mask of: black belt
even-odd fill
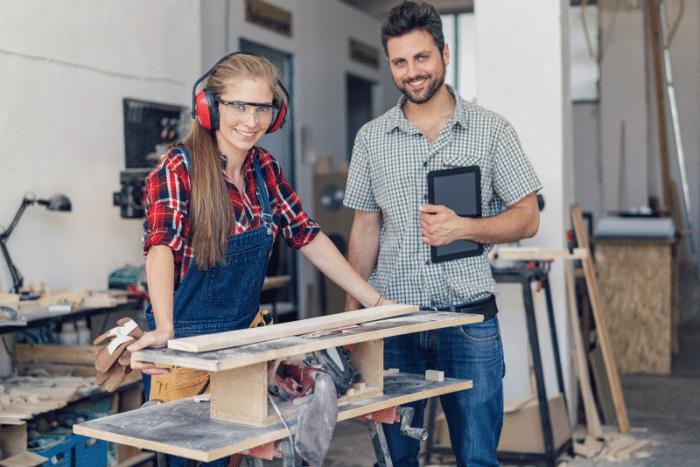
[[[454,311],[457,312],[483,315],[484,321],[494,317],[498,311],[494,295],[491,295],[484,299],[454,307]],[[452,311],[453,307],[447,306],[442,306],[440,307],[421,307],[420,310],[445,311]]]

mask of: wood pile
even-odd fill
[[[80,397],[90,394],[98,388],[91,377],[80,377],[47,375],[45,376],[13,376],[0,381],[0,423],[14,425],[21,424],[39,414],[61,408]]]
[[[573,446],[575,456],[592,460],[596,464],[603,461],[614,462],[620,462],[634,458],[650,457],[650,453],[642,450],[650,444],[651,440],[641,440],[631,435],[611,432],[605,434],[600,438],[596,438],[587,436],[582,440],[575,441]]]

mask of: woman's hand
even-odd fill
[[[170,369],[164,368],[158,368],[154,363],[138,361],[134,360],[133,356],[133,352],[146,348],[161,348],[166,346],[168,341],[173,338],[173,333],[169,331],[161,331],[157,330],[147,332],[139,339],[127,347],[127,350],[132,353],[132,356],[130,365],[133,370],[140,370],[144,373],[151,375],[165,375],[170,373]]]

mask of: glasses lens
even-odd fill
[[[268,124],[272,121],[273,115],[275,111],[275,107],[271,105],[237,102],[228,102],[220,100],[218,101],[227,107],[228,107],[235,116],[241,119],[246,119],[252,113],[258,123],[263,125]]]

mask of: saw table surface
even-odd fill
[[[287,432],[282,422],[266,427],[257,427],[212,419],[208,402],[195,402],[193,397],[182,400],[134,410],[94,420],[74,426],[74,433],[146,449],[208,462],[287,437]],[[344,420],[414,401],[452,392],[472,388],[472,382],[447,378],[441,382],[426,380],[424,376],[401,373],[386,375],[383,394],[338,407],[338,421]],[[287,421],[294,433],[296,419]]]

